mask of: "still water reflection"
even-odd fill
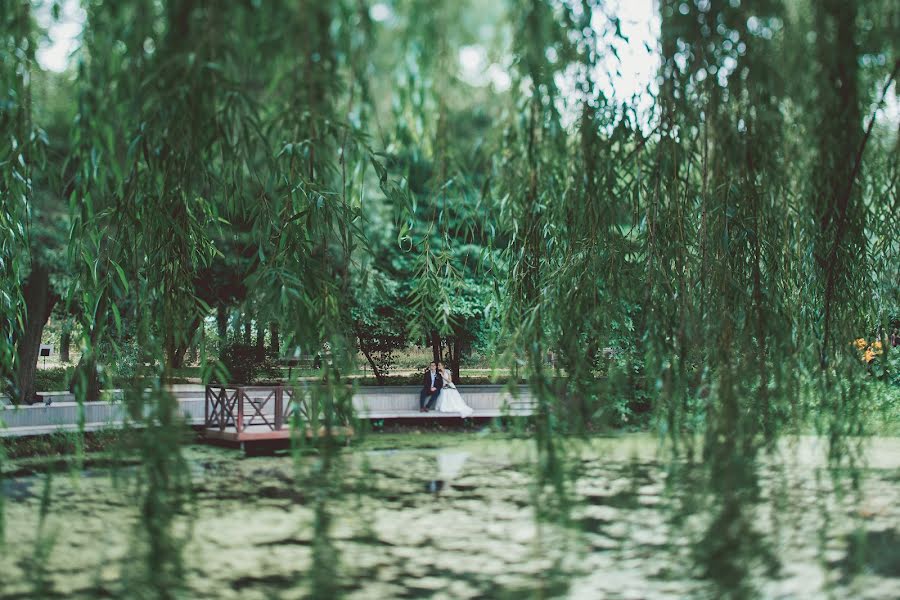
[[[859,490],[836,490],[824,466],[822,444],[812,437],[795,440],[752,469],[752,485],[738,489],[711,485],[707,468],[670,461],[648,435],[597,439],[580,447],[572,459],[574,507],[566,524],[536,524],[532,505],[533,453],[528,441],[480,439],[455,434],[430,437],[415,449],[402,437],[371,437],[362,447],[344,452],[333,468],[340,476],[329,505],[339,591],[351,598],[505,598],[536,597],[600,598],[747,597],[780,598],[900,598],[900,439],[874,439],[867,452],[868,462]],[[187,536],[184,598],[301,598],[309,595],[315,491],[291,457],[245,458],[233,451],[194,446],[186,448],[196,497],[191,511],[178,521]],[[45,589],[59,597],[92,598],[100,595],[130,597],[122,583],[128,570],[138,568],[128,551],[139,504],[127,477],[73,477],[64,473],[53,478],[51,512],[40,537],[53,547],[43,555]],[[32,597],[34,577],[29,574],[38,544],[37,527],[43,475],[6,480],[7,543],[0,561],[0,598]]]

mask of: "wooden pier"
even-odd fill
[[[290,422],[296,411],[304,423],[311,423],[310,405],[304,392],[288,386],[232,386],[206,385],[203,434],[206,439],[233,443],[260,442],[289,439],[291,434]],[[418,388],[411,386],[400,387],[359,389],[353,396],[354,417],[364,420],[461,420],[458,413],[420,412],[418,408]],[[530,397],[513,397],[500,386],[474,386],[462,390],[467,401],[475,412],[468,419],[486,419],[504,416],[526,416],[532,414],[533,402]],[[352,435],[350,419],[339,425],[338,435]],[[308,430],[305,435],[312,437],[324,433]]]
[[[290,431],[284,425],[294,409],[294,392],[292,388],[283,386],[206,386],[205,397],[205,415],[203,433],[206,438],[233,442],[256,441],[288,438]]]
[[[307,397],[315,384],[304,384],[295,400],[293,388],[286,386],[205,386],[194,384],[174,384],[170,388],[178,403],[178,411],[186,423],[202,431],[208,440],[235,443],[245,440],[289,439],[290,416],[298,399],[303,422],[309,422]],[[127,411],[122,390],[104,390],[103,399],[79,404],[69,392],[41,392],[47,402],[28,406],[13,406],[0,396],[0,438],[44,435],[77,430],[93,431],[139,424]],[[418,409],[419,388],[415,386],[367,386],[354,389],[352,400],[354,422],[361,420],[393,422],[451,422],[461,420],[456,413],[420,413]],[[466,401],[475,411],[469,420],[484,420],[504,416],[527,416],[533,413],[534,401],[527,386],[510,388],[502,385],[462,385],[460,391]]]

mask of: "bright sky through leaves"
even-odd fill
[[[598,78],[605,94],[613,93],[618,100],[626,100],[643,92],[652,81],[659,63],[656,53],[658,30],[658,16],[653,0],[626,0],[610,3],[608,10],[621,18],[622,32],[630,41],[617,40],[615,44],[620,60],[609,54],[600,66],[604,73]],[[48,39],[43,40],[37,53],[37,59],[43,69],[59,72],[66,70],[72,52],[76,49],[85,18],[85,14],[78,0],[62,0],[58,21],[52,18],[50,2],[41,2],[35,12],[39,26],[47,32]],[[498,92],[506,91],[512,83],[506,66],[488,61],[488,53],[485,44],[476,44],[460,48],[459,57],[464,79],[472,85],[482,86],[492,84]],[[394,16],[391,9],[385,2],[371,5],[370,15],[375,22],[387,22]]]

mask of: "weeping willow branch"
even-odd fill
[[[864,153],[872,132],[878,112],[884,104],[889,90],[900,68],[900,60],[896,60],[892,71],[886,81],[880,94],[855,157],[852,169],[842,192],[837,201],[838,211],[838,224],[831,247],[822,262],[827,272],[824,297],[825,326],[821,364],[823,371],[828,365],[827,350],[830,346],[832,332],[831,325],[831,316],[834,299],[834,289],[838,272],[834,265],[846,231],[847,223],[847,217],[846,213],[862,162]]]

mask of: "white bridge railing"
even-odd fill
[[[41,394],[45,398],[50,397],[50,404],[39,403],[34,405],[17,407],[9,405],[0,405],[0,437],[38,435],[63,431],[77,431],[83,414],[84,430],[89,431],[120,426],[129,420],[125,407],[120,400],[121,391],[108,392],[109,401],[88,402],[79,407],[70,393]],[[414,386],[358,387],[353,396],[353,406],[360,419],[425,418],[458,418],[452,413],[428,413],[424,415],[418,412],[418,388]],[[459,389],[466,402],[475,409],[474,418],[487,418],[505,415],[526,416],[532,413],[535,403],[527,386],[519,386],[512,394],[506,385],[462,385]],[[180,410],[189,424],[201,426],[206,422],[206,389],[200,385],[176,385],[171,388],[179,403]]]

